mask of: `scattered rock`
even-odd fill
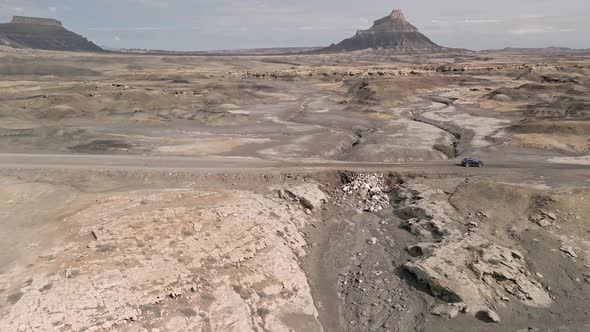
[[[480,211],[476,213],[476,216],[480,218],[487,218],[490,216],[485,212]]]
[[[343,198],[353,198],[358,201],[357,203],[359,207],[365,211],[372,212],[378,212],[389,206],[389,196],[386,194],[391,190],[382,174],[357,174],[351,177],[350,182],[342,186],[335,194],[335,196]]]
[[[471,234],[461,239],[445,240],[432,249],[432,255],[420,257],[403,265],[406,269],[415,275],[417,279],[428,285],[434,295],[445,301],[452,302],[464,302],[471,306],[482,306],[493,299],[491,294],[499,292],[509,292],[528,305],[541,307],[549,305],[552,301],[540,283],[530,276],[523,259],[523,255],[513,250],[495,244],[475,234]],[[478,278],[469,278],[465,273],[465,269],[470,269]]]
[[[459,315],[458,314],[466,311],[467,307],[466,303],[452,303],[448,304],[444,304],[436,305],[431,312],[431,314],[438,316],[452,319]]]
[[[409,247],[408,251],[415,258],[404,264],[404,268],[415,276],[419,282],[423,283],[435,297],[447,302],[465,302],[469,307],[482,308],[499,300],[496,295],[509,293],[527,305],[538,307],[545,307],[551,304],[552,300],[542,284],[537,281],[528,270],[524,255],[515,250],[501,246],[474,232],[465,233],[460,230],[457,213],[448,201],[445,193],[420,184],[403,184],[395,193],[399,201],[398,214],[411,217],[401,226],[409,231],[425,236],[430,235],[431,244]]]

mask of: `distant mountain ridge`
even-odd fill
[[[565,47],[561,47],[549,46],[551,47],[532,48],[528,48],[508,47],[501,49],[494,49],[484,50],[484,52],[505,52],[509,53],[542,54],[559,54],[564,53],[568,54],[573,53],[581,53],[585,54],[590,53],[590,49],[576,49]]]
[[[439,52],[447,49],[436,44],[423,34],[413,25],[406,20],[402,10],[396,9],[391,14],[376,21],[370,29],[357,31],[356,35],[337,44],[334,44],[320,51],[331,52],[354,51],[368,49],[386,49],[396,53],[416,53]]]
[[[10,23],[0,24],[0,45],[5,45],[17,48],[27,48],[47,50],[104,52],[104,50],[95,44],[80,35],[65,29],[60,21],[53,19],[15,16]]]
[[[277,47],[263,48],[241,49],[224,49],[200,51],[177,51],[169,50],[147,49],[111,49],[102,47],[110,51],[121,53],[144,54],[178,55],[277,55],[300,54],[317,50],[323,48],[318,46],[314,47]]]

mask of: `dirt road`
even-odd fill
[[[586,187],[590,178],[590,167],[584,165],[551,163],[540,160],[528,160],[524,161],[510,160],[487,161],[485,168],[464,168],[457,165],[458,160],[448,160],[413,163],[388,163],[304,160],[289,162],[250,158],[213,156],[201,157],[151,156],[68,154],[32,154],[0,153],[0,169],[11,170],[19,169],[36,170],[124,171],[147,172],[213,173],[262,171],[288,173],[298,173],[314,171],[348,170],[362,172],[393,172],[436,176],[441,175],[453,175],[479,178],[507,183],[517,183],[540,187]]]
[[[445,172],[476,171],[480,173],[489,173],[505,169],[530,169],[561,170],[590,172],[590,167],[585,165],[533,162],[507,161],[487,162],[485,167],[481,169],[466,169],[458,167],[458,160],[452,160],[432,161],[416,163],[388,163],[303,160],[290,162],[267,160],[255,158],[227,157],[211,156],[201,157],[177,156],[100,155],[78,154],[34,154],[0,153],[0,168],[56,168],[60,169],[65,168],[120,169],[139,170],[143,169],[168,170],[246,169],[271,168],[279,168],[302,169],[308,168],[327,169],[342,169],[397,170],[426,170],[436,172]]]

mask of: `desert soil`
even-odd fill
[[[562,55],[468,52],[396,57],[369,52],[324,55],[192,56],[138,55],[46,52],[0,49],[0,247],[0,331],[588,331],[590,327],[590,136],[590,58],[579,54]],[[465,156],[483,159],[484,168],[463,168],[458,165]]]

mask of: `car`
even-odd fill
[[[475,158],[466,158],[462,160],[461,165],[465,167],[483,167],[484,165],[483,161],[480,160]]]

